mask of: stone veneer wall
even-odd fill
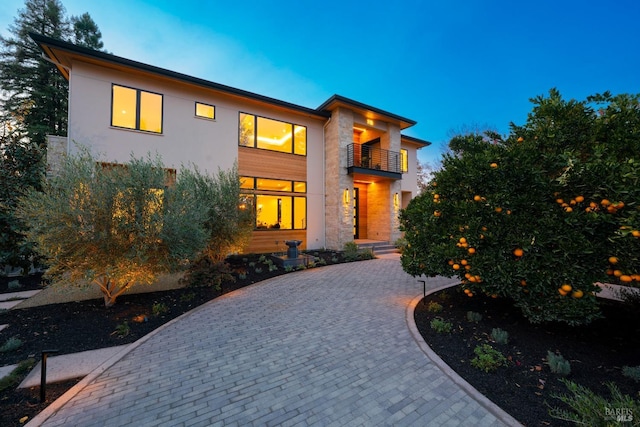
[[[67,137],[60,136],[48,135],[47,138],[47,159],[46,170],[47,176],[55,176],[61,170],[62,162],[67,153]]]
[[[332,249],[342,249],[345,243],[353,240],[352,212],[350,203],[344,203],[344,190],[348,189],[350,196],[353,190],[353,179],[347,175],[347,145],[353,143],[353,115],[351,111],[338,108],[332,112],[332,117],[325,130],[325,212],[326,246]]]

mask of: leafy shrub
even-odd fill
[[[499,328],[493,328],[492,331],[491,336],[494,341],[499,344],[507,344],[509,336],[508,332]]]
[[[430,301],[427,305],[427,311],[431,313],[438,313],[442,311],[443,310],[443,306],[437,302],[433,301]]]
[[[549,365],[551,372],[559,375],[566,376],[570,374],[571,370],[570,362],[565,359],[561,354],[557,354],[549,351],[547,353],[547,364]]]
[[[22,346],[23,342],[19,338],[14,336],[14,337],[9,338],[0,348],[0,353],[6,353],[15,350],[20,347]]]
[[[264,270],[260,267],[256,267],[254,270],[255,273],[257,274],[261,274],[263,271]]]
[[[531,323],[555,321],[572,325],[587,324],[601,315],[594,292],[600,291],[595,282],[628,284],[637,280],[640,269],[640,217],[637,206],[640,195],[640,138],[636,137],[640,129],[639,96],[602,94],[589,97],[584,101],[564,100],[557,90],[551,90],[548,97],[541,96],[533,99],[533,109],[523,126],[512,125],[510,134],[504,137],[494,132],[456,136],[449,143],[450,152],[444,155],[441,169],[434,173],[433,181],[400,212],[400,225],[409,244],[402,255],[402,267],[411,275],[457,277],[482,293],[509,298]]]
[[[353,241],[349,241],[344,244],[343,251],[343,256],[345,260],[345,261],[350,262],[355,261],[359,259],[359,249],[357,244]]]
[[[338,257],[334,255],[335,256],[332,256],[331,261],[333,264],[334,262],[334,264],[339,262],[339,258]]]
[[[192,287],[213,287],[219,290],[223,282],[232,282],[236,279],[232,276],[232,271],[227,263],[223,262],[215,262],[206,257],[201,257],[189,267],[185,275],[181,281]]]
[[[481,321],[483,317],[480,313],[471,311],[468,311],[466,314],[468,322],[477,323]]]
[[[0,378],[0,392],[16,386],[20,383],[19,382],[24,375],[31,371],[36,364],[35,359],[31,358],[20,362],[16,368],[3,378]]]
[[[622,370],[622,374],[626,377],[630,378],[637,382],[640,382],[640,366],[631,367],[629,366],[623,366]]]
[[[114,332],[113,331],[112,335],[115,334],[121,337],[124,337],[129,335],[130,331],[130,325],[129,327],[127,320],[122,323],[117,325]]]
[[[152,312],[154,316],[159,316],[165,314],[169,312],[169,308],[167,307],[165,303],[154,303],[152,307]]]
[[[443,321],[445,320],[438,318],[434,318],[436,319],[432,319],[430,323],[430,327],[437,333],[450,333],[452,329],[452,324],[449,322]]]
[[[394,242],[395,249],[396,248],[398,249],[400,253],[403,253],[408,244],[408,241],[403,237],[399,238]]]
[[[477,355],[471,361],[471,365],[486,372],[491,372],[496,371],[498,367],[506,365],[507,360],[501,352],[495,349],[488,344],[483,344],[475,347],[474,352]]]
[[[9,290],[15,290],[19,289],[23,287],[19,280],[13,280],[9,282],[8,283],[7,285]]]
[[[320,266],[324,266],[328,264],[327,263],[325,259],[324,258],[320,258],[316,261],[316,265]]]
[[[287,272],[291,272],[295,270],[293,269],[295,269],[293,265],[287,265],[284,267],[284,271]]]
[[[569,411],[556,407],[550,409],[549,414],[554,418],[575,423],[579,425],[595,427],[607,427],[620,424],[624,421],[635,421],[634,425],[638,425],[637,417],[640,412],[640,401],[629,396],[621,393],[614,383],[607,384],[610,394],[610,400],[598,395],[585,387],[565,379],[559,379],[570,391],[571,395],[552,395],[570,407]]]
[[[188,302],[192,301],[195,297],[195,293],[191,292],[187,292],[189,293],[182,294],[180,297],[180,301],[183,302]]]
[[[239,272],[238,277],[241,280],[245,280],[247,278],[247,274],[245,273],[240,273]]]

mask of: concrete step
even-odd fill
[[[0,294],[0,309],[4,309],[7,310],[12,308],[17,305],[24,300],[29,298],[42,291],[40,290],[33,290],[31,291],[23,291],[7,293]]]
[[[362,249],[368,248],[372,249],[375,255],[393,253],[397,253],[398,251],[392,243],[383,241],[379,241],[377,242],[371,242],[361,243],[357,246]]]

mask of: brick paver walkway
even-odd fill
[[[33,421],[48,426],[268,426],[273,425],[294,426],[320,425],[351,426],[489,426],[505,424],[447,376],[425,355],[411,335],[405,317],[408,303],[422,292],[422,285],[402,271],[398,259],[379,259],[319,268],[285,275],[238,291],[204,305],[139,341],[132,350],[99,374],[88,377],[75,396],[62,405],[54,404],[49,411]],[[445,284],[449,279],[435,278],[427,281],[430,288]]]

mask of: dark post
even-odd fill
[[[40,395],[40,399],[41,403],[45,402],[46,398],[46,368],[47,358],[48,354],[54,354],[59,352],[59,350],[43,350],[41,353],[41,376]]]
[[[423,286],[423,305],[425,304],[426,292],[426,281],[424,280],[418,280],[418,282],[422,282]]]

